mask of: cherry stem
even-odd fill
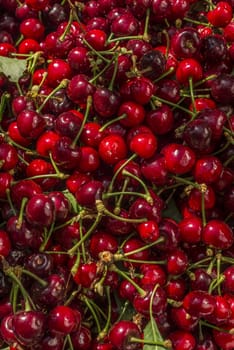
[[[68,84],[68,80],[67,79],[63,79],[56,88],[52,91],[51,92],[49,95],[47,95],[42,104],[37,108],[37,112],[40,113],[43,108],[51,97],[58,91],[63,88],[66,88]]]
[[[17,302],[19,289],[19,285],[14,281],[12,281],[12,287],[11,291],[10,300],[12,304],[12,308],[14,313],[16,313],[17,309]]]
[[[124,162],[123,163],[117,170],[114,174],[108,187],[107,193],[111,193],[113,190],[113,186],[116,179],[118,175],[124,168],[127,164],[137,157],[137,156],[138,155],[134,154],[130,157]]]
[[[158,101],[159,102],[164,103],[175,108],[177,108],[191,115],[192,116],[194,116],[194,112],[193,112],[190,110],[181,106],[180,104],[176,104],[170,101],[164,99],[160,97],[156,96],[153,95],[152,98],[155,101],[156,105]]]
[[[125,113],[122,115],[117,117],[110,120],[110,121],[103,125],[102,126],[99,130],[101,132],[105,130],[106,128],[115,123],[119,121],[120,120],[125,119],[127,115]]]
[[[90,83],[94,83],[98,78],[104,74],[104,73],[111,65],[115,60],[115,55],[114,55],[111,60],[110,60],[108,64],[106,64],[104,68],[96,75],[93,78],[89,80]]]
[[[76,136],[71,145],[71,146],[73,149],[76,145],[79,139],[85,125],[88,117],[89,115],[90,109],[92,105],[92,97],[90,94],[87,98],[86,108],[83,120],[82,121],[81,127],[80,128]]]
[[[114,214],[119,215],[121,211],[121,204],[124,197],[124,194],[122,193],[126,192],[127,187],[129,183],[130,178],[126,178],[124,181],[122,188],[122,191],[121,191],[119,196],[115,202]],[[108,193],[108,195],[110,194],[112,193]]]
[[[74,13],[74,9],[73,6],[70,10],[68,22],[64,31],[59,38],[59,41],[63,42],[63,41],[68,33],[69,33],[69,29],[70,30],[73,19]]]
[[[1,97],[0,104],[0,123],[2,122],[2,118],[6,107],[11,96],[10,95],[8,92],[4,92]]]
[[[69,249],[67,253],[70,255],[72,255],[77,251],[81,244],[87,240],[95,228],[96,228],[100,221],[102,217],[102,213],[98,212],[97,216],[96,216],[95,220],[89,229],[75,245],[70,249]]]
[[[44,287],[45,287],[49,284],[44,280],[40,278],[40,277],[28,270],[22,268],[21,271],[23,273],[34,279],[40,284]]]
[[[148,203],[152,205],[153,205],[153,200],[147,187],[143,181],[138,177],[133,174],[125,169],[123,169],[122,174],[122,175],[127,176],[134,179],[135,180],[139,182],[144,189],[146,198],[145,198]]]
[[[205,191],[201,190],[201,206],[202,222],[204,228],[206,224],[206,218],[205,203]]]
[[[45,232],[45,238],[42,244],[39,249],[42,253],[45,250],[46,246],[47,245],[54,230],[55,221],[53,221],[48,232]]]
[[[115,54],[114,61],[114,70],[109,86],[109,90],[112,91],[113,91],[114,83],[117,75],[118,69],[118,54],[119,53]]]
[[[161,75],[160,74],[160,78],[159,76],[158,78],[154,80],[154,83],[156,83],[161,80],[165,78],[165,77],[169,75],[175,70],[174,67],[171,67]]]
[[[50,160],[53,167],[58,177],[59,179],[61,175],[61,174],[59,169],[56,164],[52,156],[52,154],[50,151],[49,156]]]
[[[147,198],[146,194],[137,192],[126,191],[122,190],[124,191],[121,191],[109,193],[104,194],[103,197],[104,199],[107,198],[120,195],[132,195],[137,196],[143,198],[148,201],[148,196]]]
[[[96,200],[96,206],[98,213],[109,216],[117,220],[124,222],[135,223],[139,223],[147,221],[147,218],[133,219],[129,218],[125,218],[118,216],[111,212],[104,206],[103,201],[99,200]]]
[[[85,264],[87,260],[86,256],[86,252],[84,242],[81,244],[81,248],[83,261]],[[80,227],[79,232],[80,230],[80,239],[84,238],[83,237],[83,231],[82,218],[80,218],[79,223]]]
[[[163,237],[158,238],[156,241],[155,241],[149,244],[147,244],[139,248],[132,251],[130,251],[126,253],[123,254],[125,258],[126,257],[133,255],[131,254],[136,254],[145,250],[152,247],[153,246],[157,244],[161,243],[165,241],[165,238]]]
[[[172,345],[170,340],[160,341],[154,341],[142,339],[134,337],[131,337],[130,340],[130,342],[140,343],[144,344],[153,345],[157,345],[165,348],[166,349],[172,349]]]
[[[20,210],[18,217],[17,224],[17,229],[20,229],[23,221],[24,210],[28,200],[27,196],[26,198],[25,196],[22,200]]]
[[[81,261],[80,256],[80,251],[78,248],[77,253],[77,254],[75,262],[71,269],[71,274],[74,276],[77,272],[78,268],[80,264],[80,259]]]
[[[210,324],[210,323],[203,320],[200,320],[199,323],[201,323],[202,326],[205,326],[221,332],[226,333],[230,333],[230,331],[226,329],[213,325],[215,324]]]
[[[89,44],[85,38],[82,38],[83,41],[86,46],[88,46],[88,47],[91,51],[92,52],[96,54],[101,60],[108,64],[110,61],[110,60],[104,57],[101,53],[96,50]]]
[[[110,327],[111,321],[111,311],[112,309],[111,304],[110,287],[108,286],[106,286],[106,293],[108,305],[107,316],[106,323],[104,327],[100,333],[99,334],[97,338],[99,340],[104,339],[107,334]]]
[[[71,338],[70,334],[67,334],[66,336],[67,342],[69,346],[69,350],[74,350],[73,344]]]
[[[200,26],[201,25],[208,27],[210,27],[210,23],[201,22],[187,17],[184,17],[184,20],[191,23],[196,24]]]
[[[14,215],[16,215],[16,211],[13,205],[13,203],[11,197],[11,192],[9,188],[6,189],[6,194],[7,200],[9,204],[10,208],[12,211]]]
[[[195,104],[194,92],[193,87],[193,78],[191,77],[189,77],[189,86],[191,99],[193,112],[195,116],[197,113],[197,112]]]
[[[110,271],[114,271],[115,272],[122,277],[132,284],[136,289],[139,294],[143,297],[145,297],[147,293],[146,292],[146,291],[141,288],[138,284],[123,271],[118,268],[115,264],[111,264],[109,268]]]
[[[82,298],[82,302],[83,300],[90,311],[93,317],[97,327],[98,334],[102,333],[101,332],[101,328],[100,323],[94,308],[92,304],[90,303],[88,298],[87,297],[83,295]]]
[[[150,12],[150,8],[147,8],[146,13],[145,22],[143,36],[143,40],[148,41],[149,41],[148,28],[149,28]]]

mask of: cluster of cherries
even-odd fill
[[[234,1],[154,0],[24,0],[0,0],[0,67],[2,58],[27,62],[25,70],[15,82],[10,71],[0,73],[0,296],[0,348],[10,350],[164,350],[234,350],[234,185],[234,149],[233,145],[234,113]]]

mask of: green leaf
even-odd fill
[[[171,199],[167,206],[163,212],[163,217],[166,217],[174,219],[177,222],[181,221],[182,217],[180,212],[177,207],[174,199]]]
[[[0,56],[0,72],[4,73],[4,75],[8,77],[11,82],[18,82],[19,78],[22,76],[25,71],[27,67],[27,60],[23,59],[12,58]]]
[[[144,329],[144,340],[150,342],[150,341],[155,342],[163,342],[164,340],[161,335],[157,326],[156,322],[154,318],[151,318],[150,320]],[[165,350],[165,346],[145,344],[143,348],[143,350]]]

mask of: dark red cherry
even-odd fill
[[[57,306],[51,310],[48,316],[48,325],[51,332],[60,334],[65,335],[69,334],[79,328],[80,324],[76,323],[81,321],[77,319],[77,314],[74,312],[72,308],[64,305],[59,305]]]
[[[181,144],[172,143],[163,147],[161,151],[165,158],[165,165],[167,170],[172,173],[175,174],[181,175],[191,171],[195,163],[195,154],[193,150],[191,148]]]
[[[131,341],[131,337],[137,338],[141,338],[141,333],[137,325],[131,321],[123,320],[115,323],[111,328],[109,332],[109,339],[112,345],[120,350],[136,350],[141,349],[141,344],[137,343]]]
[[[118,110],[120,105],[121,99],[119,94],[104,87],[99,87],[101,88],[97,88],[93,96],[93,105],[95,110],[101,118],[102,119],[107,119],[111,117],[116,114]]]
[[[169,335],[169,339],[171,340],[172,344],[174,350],[194,350],[196,345],[196,340],[192,333],[187,331],[179,330],[178,330],[171,332]]]
[[[230,226],[225,223],[225,222],[218,220],[213,219],[213,220],[208,221],[202,232],[202,240],[207,244],[215,248],[220,249],[226,249],[231,247],[234,241],[234,238],[233,233]]]
[[[49,227],[52,223],[54,219],[55,210],[54,208],[54,204],[51,198],[48,196],[44,194],[36,194],[29,199],[27,203],[25,213],[26,211],[26,217],[28,222],[34,225],[38,226],[42,226]]]

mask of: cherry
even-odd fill
[[[214,26],[217,27],[224,27],[229,24],[232,18],[233,12],[233,10],[231,6],[228,2],[224,1],[220,1],[215,7],[215,8],[209,11],[208,10],[207,17],[208,21]]]
[[[198,31],[194,28],[188,27],[184,27],[177,32],[172,36],[171,43],[171,47],[172,51],[176,57],[181,59],[188,58],[193,58],[198,56],[200,47],[200,37]]]
[[[36,150],[39,155],[42,156],[49,156],[49,154],[52,150],[57,142],[58,141],[60,140],[60,136],[55,132],[51,130],[47,130],[41,134],[39,138],[37,138],[36,146]]]
[[[133,36],[138,34],[138,29],[139,25],[137,19],[130,13],[123,13],[113,20],[111,24],[111,32],[116,36],[114,37],[129,36]]]
[[[169,334],[169,338],[172,342],[173,349],[178,350],[194,350],[196,345],[196,340],[194,336],[193,336],[191,332],[181,330],[178,330],[174,331]]]
[[[136,311],[146,316],[149,316],[150,302],[151,299],[152,301],[152,312],[155,317],[158,314],[163,314],[163,312],[165,312],[167,305],[166,297],[166,293],[164,289],[160,286],[158,286],[155,291],[154,295],[152,295],[153,290],[151,289],[143,296],[138,293],[134,296],[133,303],[133,305]]]
[[[167,257],[167,261],[166,266],[168,273],[172,275],[178,275],[183,273],[186,271],[188,264],[188,258],[184,251],[179,249],[175,249],[174,251],[171,251]]]
[[[47,83],[52,87],[56,87],[63,79],[67,79],[71,78],[71,71],[70,67],[68,63],[61,59],[54,59],[48,64],[47,71]]]
[[[14,317],[13,313],[9,313],[11,314],[7,315],[2,318],[0,328],[1,336],[7,344],[12,344],[15,342],[16,342],[15,332],[13,326],[13,317]]]
[[[185,58],[179,62],[176,71],[176,77],[180,84],[188,84],[189,80],[193,79],[191,80],[194,82],[201,80],[203,76],[203,70],[201,64],[196,60],[192,58]]]
[[[195,291],[190,291],[184,298],[183,302],[183,306],[188,313],[192,316],[199,317],[205,317],[210,315],[214,312],[215,306],[215,298],[214,296],[209,294],[208,292],[199,290],[193,290]]]
[[[141,58],[143,54],[152,49],[152,45],[148,42],[144,40],[138,39],[131,39],[127,41],[126,47],[128,50],[132,50],[133,54],[139,59]],[[142,81],[142,77],[140,77],[140,81]],[[138,77],[132,79],[137,79],[138,81]],[[147,81],[146,79],[145,81]]]
[[[222,105],[227,104],[231,104],[233,100],[233,93],[232,89],[233,85],[233,80],[234,80],[232,76],[228,74],[221,74],[216,78],[214,79],[211,85],[211,95],[214,99],[214,100]]]
[[[44,10],[49,3],[49,0],[38,0],[40,1],[32,0],[26,0],[26,2],[25,2],[28,6],[34,10],[38,11],[43,10]]]
[[[118,248],[118,242],[116,238],[110,234],[104,231],[97,231],[91,236],[89,244],[89,249],[90,253],[94,259],[98,259],[101,252],[103,252],[107,251],[113,253],[113,254],[117,252]]]
[[[204,208],[207,209],[211,209],[215,206],[216,198],[215,193],[213,189],[210,185],[207,185],[205,189],[203,190],[197,188],[193,188],[189,194],[188,199],[188,204],[190,208],[196,211],[202,211],[202,203],[204,199]]]
[[[156,222],[152,220],[148,220],[148,221],[141,223],[138,225],[137,226],[137,231],[141,239],[146,243],[151,243],[156,241],[159,237],[159,230],[157,222]]]
[[[222,171],[222,164],[220,160],[216,157],[212,156],[207,156],[201,158],[196,161],[194,168],[194,176],[195,180],[199,183],[203,183],[210,184],[216,182],[219,178]]]
[[[18,209],[19,208],[20,208],[23,198],[30,198],[37,194],[42,193],[42,190],[40,186],[34,181],[25,179],[26,180],[21,180],[13,185],[11,188],[11,196],[12,200]]]
[[[121,104],[119,108],[118,113],[119,116],[123,116],[124,114],[124,118],[120,120],[120,123],[124,126],[130,128],[141,124],[143,121],[145,117],[145,111],[143,107],[139,104],[135,102],[130,101],[126,101]]]
[[[163,268],[159,265],[155,264],[156,265],[150,265],[152,264],[147,265],[147,263],[145,263],[140,266],[140,271],[141,271],[143,275],[140,279],[140,286],[145,290],[151,290],[153,289],[155,285],[159,284],[161,286],[165,286],[166,282],[166,273]]]
[[[53,273],[44,278],[44,279],[47,284],[46,286],[42,286],[41,282],[36,281],[33,283],[30,289],[31,292],[33,297],[33,300],[37,302],[38,304],[39,305],[50,308],[54,307],[58,304],[61,303],[65,295],[65,289],[66,287],[64,278],[57,274]]]
[[[3,257],[7,257],[10,252],[11,248],[11,242],[7,233],[7,232],[1,229],[0,232],[0,255]]]
[[[17,123],[18,129],[21,135],[26,138],[33,139],[37,139],[43,132],[45,128],[45,122],[41,115],[35,111],[27,109],[24,110],[18,114],[17,119]]]
[[[77,146],[73,146],[72,139],[68,137],[64,136],[61,136],[53,145],[52,152],[51,152],[53,160],[55,161],[58,166],[65,170],[70,169],[74,169],[77,167],[79,159],[80,159],[80,150]]]
[[[92,29],[88,30],[87,31],[84,36],[84,38],[88,43],[94,50],[101,51],[105,49],[107,36],[104,30],[98,29],[94,28],[96,29]]]
[[[155,153],[157,149],[158,144],[157,139],[154,135],[153,133],[140,133],[134,136],[133,136],[130,142],[130,147],[131,151],[135,153],[140,157],[146,159],[151,158]]]
[[[94,87],[88,80],[87,76],[84,74],[76,74],[78,75],[73,75],[73,76],[68,84],[67,89],[67,95],[72,102],[77,103],[85,103],[88,96],[90,95],[92,96],[94,92]]]
[[[141,338],[141,333],[137,325],[131,321],[121,320],[123,321],[116,322],[111,328],[109,332],[109,340],[114,347],[119,349],[122,350],[132,350],[141,349],[141,344],[137,343],[131,341],[131,338]]]
[[[85,47],[81,46],[75,46],[77,47],[73,47],[69,52],[67,58],[68,64],[69,62],[70,67],[74,72],[84,74],[88,73],[90,68],[90,63],[88,55],[88,51]]]
[[[53,267],[53,259],[51,255],[44,253],[32,253],[28,258],[25,264],[25,267],[32,272],[37,275],[41,277],[45,277],[52,273]]]
[[[73,278],[76,283],[77,284],[82,286],[86,288],[90,288],[92,284],[98,276],[97,267],[97,263],[95,262],[89,262],[91,263],[86,263],[80,264]]]
[[[76,199],[81,206],[83,206],[91,208],[95,206],[96,202],[101,196],[104,188],[103,187],[103,183],[97,180],[90,180],[82,185],[78,188],[75,194]]]
[[[17,151],[15,147],[9,144],[5,143],[1,143],[0,146],[0,166],[1,170],[6,171],[8,171],[16,167],[18,160],[18,156]]]
[[[170,279],[165,286],[165,290],[168,298],[178,301],[182,301],[186,293],[187,289],[187,285],[184,279],[176,277],[178,278],[174,279],[176,280]]]
[[[87,122],[84,127],[81,133],[80,140],[87,146],[94,147],[96,148],[99,144],[101,140],[102,136],[102,134],[100,130],[101,129],[101,125],[99,123],[95,122]]]
[[[115,134],[104,137],[99,144],[98,152],[102,160],[109,165],[111,165],[115,164],[122,159],[126,158],[127,152],[127,148],[124,140],[120,135],[113,135]]]
[[[178,246],[179,243],[181,238],[180,235],[179,228],[177,222],[172,219],[167,218],[163,218],[159,223],[159,230],[160,234],[164,239],[164,241],[158,244],[157,245],[157,249],[164,252],[169,252]]]
[[[191,243],[196,243],[200,241],[201,240],[202,228],[202,220],[198,217],[194,216],[196,217],[191,217],[182,219],[179,223],[179,228],[181,240],[184,242]]]
[[[213,220],[208,221],[202,232],[202,239],[206,244],[218,249],[226,249],[231,247],[234,239],[233,234],[231,229],[225,222],[218,220],[213,219]]]
[[[125,255],[127,254],[127,257],[130,259],[136,260],[136,262],[126,262],[126,265],[139,266],[140,263],[141,265],[141,261],[146,261],[149,259],[150,253],[149,249],[139,250],[144,247],[144,242],[137,238],[131,238],[127,240],[126,241],[122,248],[124,256]],[[139,264],[138,262],[139,260]]]
[[[166,65],[166,61],[165,57],[162,52],[156,49],[152,50],[149,50],[145,53],[142,56],[139,62],[139,69],[142,70],[143,75],[148,78],[152,80],[154,80],[160,77],[165,71]]]
[[[198,323],[198,318],[190,315],[186,311],[183,307],[182,305],[181,307],[176,308],[178,307],[171,308],[170,313],[171,318],[172,320],[180,330],[190,332],[194,330]]]
[[[129,209],[129,214],[131,218],[135,218],[136,219],[140,218],[144,218],[148,220],[152,220],[157,222],[158,223],[159,223],[161,219],[162,211],[163,206],[161,198],[158,197],[154,202],[152,205],[142,198],[137,198],[131,205]]]
[[[52,223],[54,219],[54,204],[51,198],[48,196],[44,194],[36,194],[30,198],[27,203],[25,213],[26,211],[26,217],[28,222],[34,225],[38,226],[42,226],[49,227]]]
[[[169,79],[164,78],[157,83],[157,96],[163,99],[176,104],[179,101],[180,97],[180,87],[179,83],[175,80]],[[166,105],[162,105],[163,108]]]
[[[167,133],[172,130],[174,122],[174,119],[173,114],[171,108],[164,104],[156,109],[149,111],[146,115],[146,123],[150,128],[154,134],[158,135],[162,135]]]
[[[207,121],[199,118],[190,122],[185,128],[183,133],[183,137],[189,147],[190,147],[195,151],[197,151],[201,153],[209,153],[211,152],[213,148],[212,139],[212,130]]]
[[[165,157],[161,154],[156,153],[155,155],[148,159],[144,159],[141,164],[141,171],[146,180],[152,181],[155,184],[160,186],[161,185],[165,185],[168,181],[168,172],[166,168],[165,161]]]
[[[191,171],[195,163],[195,159],[196,157],[194,151],[189,147],[185,146],[181,144],[173,143],[172,143],[163,147],[161,151],[165,158],[165,165],[167,170],[172,173],[175,174],[181,175]]]
[[[20,28],[19,26],[20,32],[25,38],[28,38],[38,40],[42,39],[44,35],[45,29],[44,25],[43,25],[39,19],[35,18],[27,18],[20,23]]]
[[[224,269],[223,274],[225,277],[223,284],[224,289],[227,293],[232,291],[233,290],[234,280],[234,270],[233,266],[230,266]]]
[[[20,311],[13,315],[12,324],[15,334],[16,339],[23,345],[28,345],[32,346],[37,343],[41,340],[45,333],[45,329],[46,317],[42,312],[38,311]]]
[[[48,316],[48,324],[49,328],[52,333],[58,333],[64,335],[70,334],[72,332],[80,326],[77,312],[75,313],[72,308],[69,307],[64,305],[58,305],[51,310]]]
[[[217,62],[221,60],[223,61],[226,58],[227,54],[227,45],[225,39],[220,35],[216,34],[212,34],[210,35],[205,37],[201,39],[201,42],[200,51],[203,58],[206,62]]]
[[[120,93],[125,98],[123,99],[128,100],[132,99],[137,103],[143,105],[147,104],[150,100],[152,96],[155,91],[155,86],[150,79],[142,76],[140,77],[135,77],[125,82],[121,87]]]
[[[218,346],[224,350],[231,350],[233,346],[234,338],[233,334],[230,331],[229,333],[230,329],[227,327],[225,327],[223,331],[215,330],[212,331],[213,336],[215,341]]]
[[[40,349],[49,350],[62,350],[64,344],[64,340],[62,336],[61,338],[61,335],[53,334],[46,334],[43,338],[40,343],[42,345],[38,348]]]
[[[54,131],[61,135],[70,137],[71,138],[75,138],[81,127],[83,116],[82,114],[76,111],[71,110],[71,111],[64,112],[58,115],[54,123]]]
[[[75,332],[72,332],[71,335],[71,340],[74,347],[75,348],[77,348],[81,350],[89,350],[91,346],[92,339],[92,335],[90,329],[87,327],[83,325],[81,325],[80,330]]]

